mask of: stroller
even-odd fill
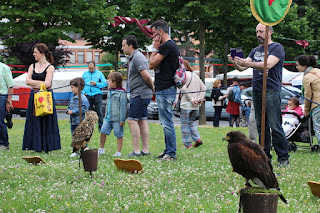
[[[303,149],[307,149],[311,148],[311,151],[318,151],[319,149],[319,145],[313,145],[313,137],[315,136],[312,125],[312,120],[309,116],[309,118],[303,117],[302,118],[297,114],[293,112],[281,112],[284,114],[291,114],[297,117],[299,121],[299,122],[295,127],[286,137],[287,140],[289,145],[289,151],[293,151],[294,152],[299,148]],[[300,145],[296,144],[299,143]]]
[[[251,108],[251,99],[245,99],[244,101],[243,99],[243,104],[244,105],[240,106],[240,122],[239,126],[242,127],[248,127],[249,123],[249,119]],[[249,102],[250,100],[250,104]]]

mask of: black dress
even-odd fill
[[[47,152],[55,150],[61,149],[60,137],[57,116],[55,105],[55,102],[52,90],[53,104],[53,114],[49,115],[41,116],[36,117],[34,109],[34,93],[35,93],[32,89],[29,100],[26,117],[25,128],[23,140],[22,150],[33,150],[37,152],[41,152],[42,151]],[[34,80],[39,80],[44,81],[47,73],[47,69],[50,65],[41,73],[35,73],[35,64],[34,66],[32,78]]]

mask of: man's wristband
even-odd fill
[[[7,103],[12,104],[12,102],[11,101],[7,101]]]

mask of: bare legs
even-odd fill
[[[140,153],[140,139],[141,137],[142,145],[142,151],[145,153],[149,153],[149,129],[148,125],[147,120],[138,120],[140,121],[132,120],[127,120],[128,123],[130,128],[133,145],[133,151],[136,153]]]
[[[100,135],[100,148],[104,149],[105,144],[107,135],[102,133]],[[121,138],[117,138],[117,152],[120,152],[121,153],[123,142],[123,137],[119,137]]]
[[[236,127],[239,127],[240,121],[240,116],[238,115],[232,115],[231,122],[230,120],[230,125],[232,128],[235,121],[236,123]]]

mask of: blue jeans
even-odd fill
[[[4,120],[7,113],[6,107],[7,95],[0,95],[0,145],[5,146],[9,146],[8,135],[6,122],[5,124]]]
[[[71,125],[71,133],[72,135],[74,131],[78,125],[79,124],[75,125]]]
[[[267,91],[266,96],[266,105],[265,128],[265,143],[264,150],[267,155],[271,160],[272,156],[270,152],[271,148],[271,133],[272,135],[272,143],[274,147],[275,151],[278,156],[278,162],[284,161],[289,159],[288,148],[288,143],[281,125],[282,123],[281,109],[280,107],[281,105],[280,92],[276,91]],[[256,123],[259,135],[259,141],[261,141],[261,127],[262,95],[262,91],[253,90],[253,100],[255,112]],[[270,130],[271,127],[271,132]]]
[[[220,106],[215,106],[214,108],[215,110],[213,118],[213,126],[215,127],[219,127],[219,121],[221,116],[222,108],[224,107]]]
[[[90,106],[89,105],[89,110],[92,110],[96,112],[98,116],[99,121],[98,119],[99,130],[100,132],[103,122],[103,115],[104,117],[102,110],[102,94],[96,94],[98,95],[90,96],[86,95],[87,98],[89,102]]]
[[[174,125],[172,118],[173,114],[172,113],[172,107],[176,97],[176,88],[173,86],[168,89],[163,90],[159,91],[156,92],[156,99],[158,106],[159,119],[164,131],[165,138],[165,142],[166,146],[165,147],[164,153],[169,155],[173,157],[176,157],[176,137]]]

